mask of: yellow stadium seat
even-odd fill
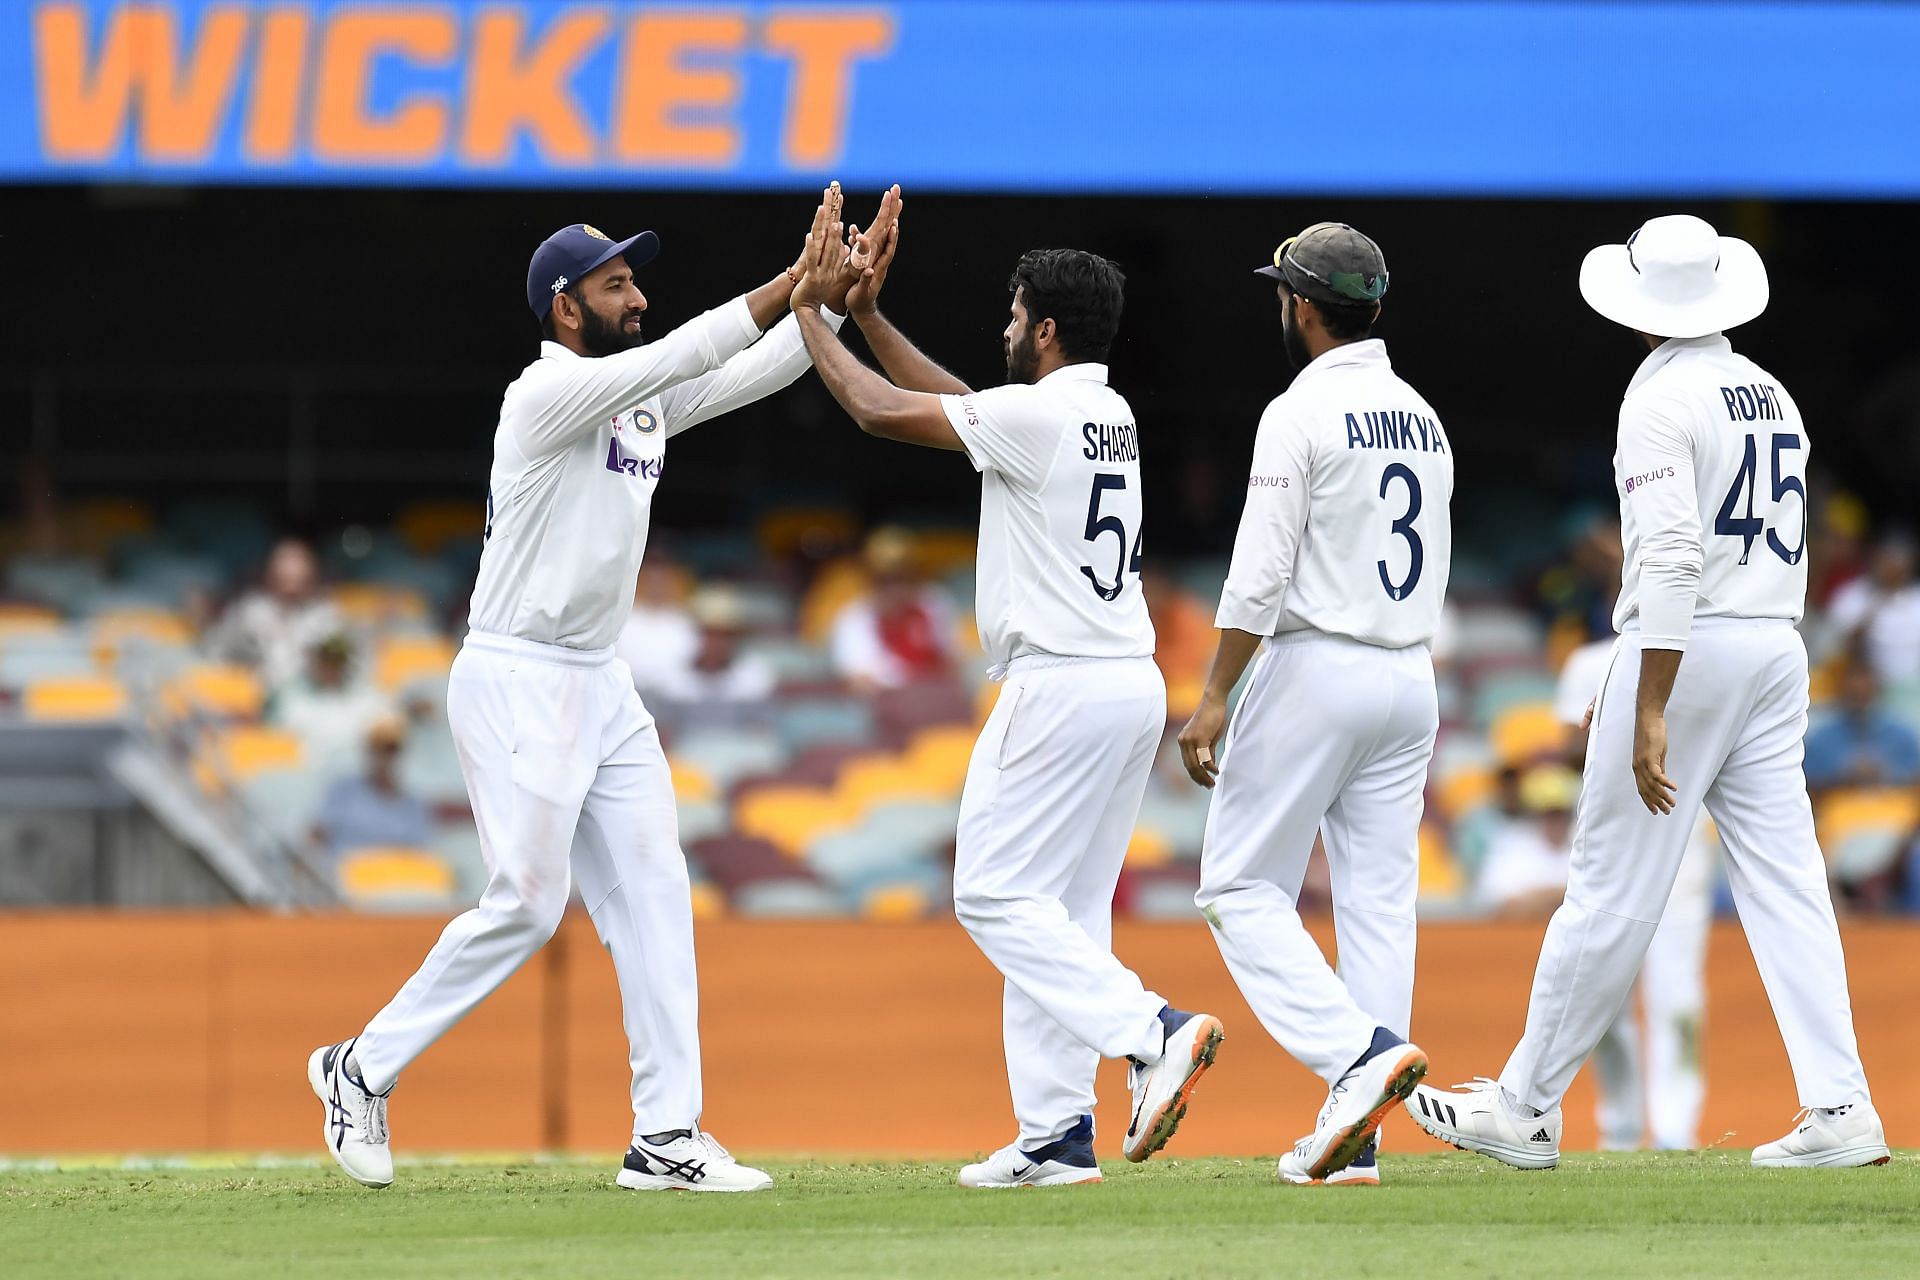
[[[958,568],[971,567],[975,562],[977,551],[977,535],[973,530],[917,530],[913,537],[912,559],[915,565],[924,576],[937,579]]]
[[[6,603],[0,605],[0,637],[28,634],[43,634],[57,631],[61,624],[60,615],[52,609],[30,604]]]
[[[1465,887],[1464,876],[1457,860],[1453,855],[1443,830],[1433,823],[1422,823],[1419,832],[1418,892],[1421,896],[1442,897],[1457,897]]]
[[[171,688],[176,697],[168,700],[168,707],[222,718],[257,719],[265,700],[264,686],[254,671],[241,666],[220,664],[199,664],[189,668],[178,677]]]
[[[351,902],[363,906],[402,900],[450,897],[456,887],[456,878],[450,865],[436,854],[427,851],[404,848],[377,847],[356,850],[342,857],[338,872],[341,888]]]
[[[478,538],[483,531],[485,520],[481,505],[471,501],[448,502],[437,501],[412,503],[400,513],[394,524],[395,530],[416,554],[428,556],[437,555],[449,541],[464,538]]]
[[[92,620],[92,638],[96,649],[106,651],[110,656],[129,640],[136,639],[172,648],[186,647],[193,642],[193,629],[182,615],[166,609],[130,607],[103,612]]]
[[[1523,764],[1549,756],[1557,758],[1565,752],[1567,731],[1556,715],[1550,703],[1541,702],[1512,706],[1497,714],[1490,729],[1490,737],[1495,756],[1502,764]]]
[[[1849,838],[1864,831],[1879,830],[1903,834],[1920,825],[1920,794],[1908,788],[1867,788],[1835,792],[1822,799],[1816,813],[1821,843],[1828,856],[1833,856]]]
[[[332,592],[335,605],[350,622],[363,627],[375,628],[399,622],[414,622],[426,619],[430,612],[425,598],[414,589],[371,583],[349,583],[336,586]]]
[[[756,530],[756,539],[762,551],[772,559],[785,559],[794,555],[809,543],[844,546],[856,542],[860,531],[858,521],[845,510],[831,507],[789,507],[769,512],[759,520]]]
[[[819,788],[799,786],[773,786],[751,792],[734,807],[734,826],[739,833],[765,839],[789,856],[799,858],[814,838],[848,825],[855,815],[835,793]]]
[[[1198,707],[1205,690],[1206,682],[1204,676],[1168,681],[1167,688],[1168,715],[1170,719],[1183,721],[1189,718]]]
[[[1461,768],[1438,780],[1435,790],[1435,797],[1444,817],[1451,821],[1457,820],[1491,798],[1496,788],[1496,778],[1491,770],[1480,768]]]
[[[682,803],[698,803],[711,801],[718,798],[718,789],[712,776],[697,766],[682,761],[669,759],[675,799]]]
[[[957,794],[958,787],[915,768],[910,759],[894,756],[871,756],[854,759],[842,767],[835,786],[835,793],[849,811],[858,814],[889,801],[908,799],[945,799]]]
[[[976,737],[975,731],[966,726],[940,725],[921,730],[910,742],[906,758],[913,769],[927,778],[930,784],[940,786],[950,793],[956,792],[963,786],[968,770]]]
[[[1003,684],[998,682],[984,680],[976,692],[975,715],[975,726],[976,730],[985,724],[997,703]]]
[[[802,600],[798,617],[798,631],[801,639],[818,647],[827,641],[835,619],[844,607],[865,593],[868,580],[862,560],[856,556],[846,556],[833,561],[822,568]]]
[[[216,762],[223,776],[235,780],[243,780],[263,773],[299,768],[304,761],[304,746],[298,737],[282,730],[259,725],[238,725],[221,732],[213,741]]]
[[[23,711],[28,719],[42,721],[86,721],[115,719],[125,714],[129,705],[126,691],[118,682],[108,678],[76,677],[44,680],[28,685],[23,694]]]
[[[727,900],[723,891],[711,882],[699,881],[691,886],[692,917],[696,923],[704,923],[724,918],[727,912]]]
[[[866,894],[861,906],[861,918],[872,921],[893,922],[915,921],[924,918],[928,913],[930,902],[925,890],[915,885],[904,884],[877,887]]]
[[[1137,869],[1155,868],[1165,865],[1172,859],[1172,844],[1163,833],[1151,828],[1137,827],[1132,834],[1125,857],[1125,865]]]
[[[450,669],[455,653],[453,641],[441,636],[408,635],[386,637],[377,643],[374,660],[374,680],[380,689],[392,693],[419,679],[443,677]]]
[[[106,555],[112,548],[114,543],[125,537],[150,533],[154,523],[151,508],[145,504],[122,498],[96,498],[73,503],[61,513],[61,528],[64,541],[74,549],[92,555]]]

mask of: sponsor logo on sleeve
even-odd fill
[[[1624,482],[1625,493],[1631,495],[1635,490],[1655,481],[1673,477],[1676,473],[1676,468],[1671,465],[1629,477]]]

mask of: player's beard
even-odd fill
[[[1291,365],[1296,371],[1302,369],[1312,360],[1298,324],[1296,298],[1289,297],[1283,309],[1283,347]]]
[[[642,345],[644,340],[640,327],[630,331],[625,328],[625,321],[632,316],[624,311],[617,321],[609,323],[590,307],[582,307],[583,324],[581,334],[581,342],[591,354],[597,357],[609,356]]]
[[[1030,328],[1017,344],[1009,344],[1006,354],[1006,368],[1009,383],[1034,383],[1038,363],[1037,352]]]

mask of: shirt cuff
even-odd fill
[[[1223,593],[1215,618],[1215,628],[1222,630],[1232,629],[1263,637],[1272,636],[1276,631],[1281,610],[1277,604],[1269,607]]]
[[[745,341],[742,346],[749,344],[760,336],[762,331],[755,322],[744,295],[740,295],[717,309],[721,314],[734,323]]]
[[[1690,634],[1697,594],[1699,572],[1687,565],[1643,564],[1641,568],[1640,598],[1638,610],[1640,625],[1640,648],[1647,649],[1685,650]]]
[[[838,333],[848,318],[845,314],[835,312],[823,303],[818,309],[820,315],[833,331]]]

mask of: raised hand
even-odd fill
[[[900,188],[896,183],[883,196],[879,211],[865,233],[853,228],[851,264],[860,270],[859,278],[850,287],[847,297],[847,308],[852,314],[871,315],[877,308],[878,297],[897,249],[900,231],[899,217],[904,204]]]
[[[799,257],[787,271],[788,278],[797,285],[806,271],[815,242],[828,235],[837,243],[841,235],[840,222],[844,197],[839,183],[835,179],[822,193],[822,199],[815,212],[813,222]]]

